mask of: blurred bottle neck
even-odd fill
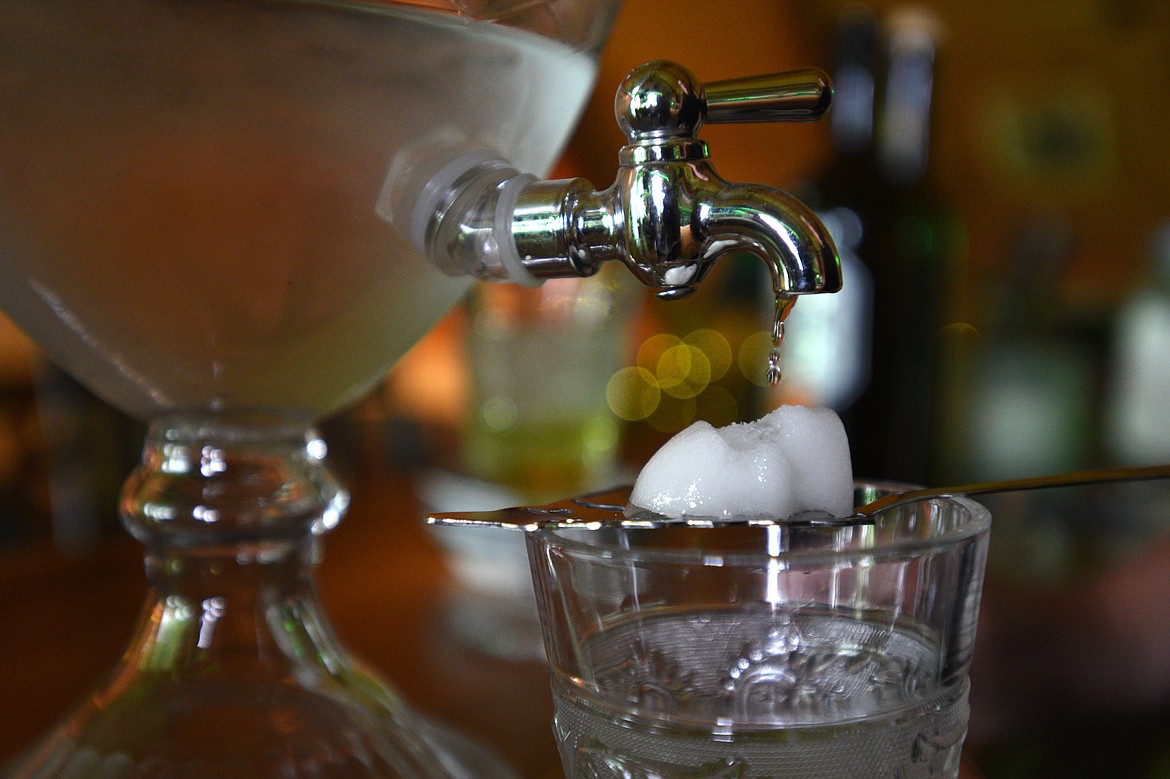
[[[898,187],[911,186],[921,181],[925,176],[929,159],[932,103],[936,52],[936,34],[933,19],[916,11],[904,11],[894,15],[889,24],[887,51],[886,81],[879,122],[878,163],[882,173],[891,184]]]
[[[878,27],[877,17],[871,9],[858,5],[851,5],[842,10],[838,16],[835,41],[836,63],[834,74],[834,104],[830,119],[830,134],[835,153],[841,158],[852,160],[863,156],[870,151],[874,132]]]

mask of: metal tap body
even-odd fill
[[[631,71],[618,90],[614,113],[630,142],[619,151],[620,168],[613,186],[599,192],[585,179],[541,181],[474,154],[448,165],[447,181],[428,183],[430,193],[413,217],[417,242],[447,272],[533,284],[547,278],[592,276],[604,261],[619,261],[661,297],[674,300],[691,294],[723,253],[748,251],[760,257],[771,272],[777,296],[838,291],[841,285],[840,263],[830,236],[815,214],[797,199],[774,187],[725,182],[710,164],[707,145],[695,136],[703,122],[809,121],[826,112],[831,92],[827,77],[816,69],[702,85],[683,66],[655,61]]]

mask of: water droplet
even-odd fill
[[[781,381],[783,376],[780,364],[780,350],[784,334],[784,323],[795,305],[796,297],[776,291],[776,305],[772,328],[772,349],[769,354],[767,367],[765,375],[768,382],[775,385]]]
[[[780,354],[778,349],[773,349],[770,353],[768,359],[768,363],[765,375],[767,382],[773,385],[779,384],[783,377],[780,365]]]

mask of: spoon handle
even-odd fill
[[[786,518],[759,516],[725,518],[688,516],[680,518],[668,518],[628,505],[630,487],[618,488],[608,492],[563,500],[549,505],[520,507],[480,512],[449,512],[431,513],[425,518],[428,524],[497,527],[531,532],[545,529],[579,527],[594,528],[609,527],[648,528],[675,525],[710,527],[722,525],[803,525],[838,526],[866,520],[880,512],[925,498],[947,496],[963,496],[1119,481],[1136,481],[1170,477],[1170,464],[1145,467],[1131,467],[1085,471],[1054,475],[978,483],[959,486],[929,488],[889,494],[856,509],[852,516],[834,517],[822,512],[809,512]]]
[[[965,496],[1046,488],[1080,486],[1090,484],[1121,481],[1137,481],[1164,478],[1170,478],[1170,464],[1152,466],[1115,468],[1080,471],[1061,474],[984,482],[958,486],[927,488],[883,496],[857,509],[857,515],[866,517],[897,506],[911,503],[924,498],[961,495]]]

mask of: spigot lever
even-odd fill
[[[789,122],[817,121],[829,110],[832,94],[831,82],[824,72],[814,67],[772,74],[710,82],[703,85],[702,90],[705,101],[705,122],[710,123]]]
[[[631,144],[654,143],[669,139],[695,139],[702,123],[796,122],[817,120],[829,109],[832,93],[831,81],[823,71],[813,68],[701,84],[688,70],[674,63],[659,61],[647,63],[630,72],[619,87],[615,100],[615,115],[619,125]]]

